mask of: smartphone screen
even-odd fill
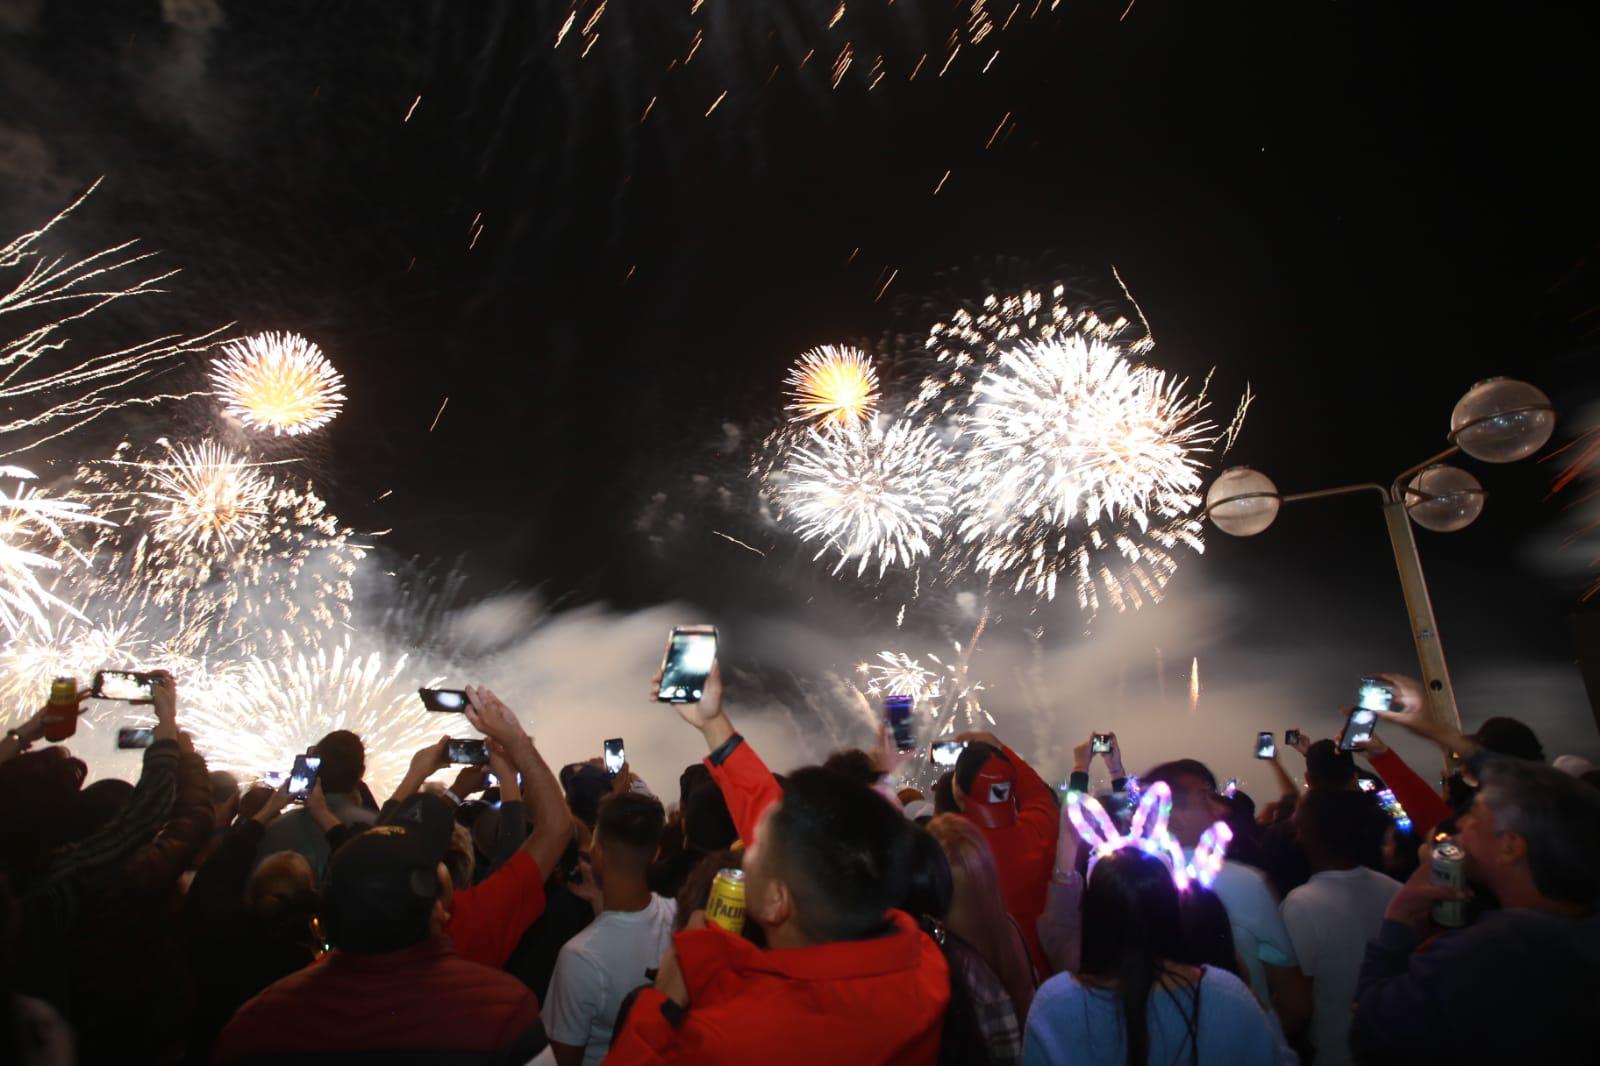
[[[1358,785],[1361,790],[1368,792],[1373,792],[1377,790],[1377,786],[1371,778],[1358,778]]]
[[[1392,688],[1381,679],[1369,677],[1361,678],[1356,703],[1357,708],[1373,711],[1388,711],[1392,709],[1394,693]]]
[[[1237,794],[1238,781],[1236,779],[1229,779],[1223,787],[1220,793],[1225,797],[1231,799]]]
[[[1352,710],[1346,724],[1340,748],[1343,751],[1354,751],[1356,745],[1363,743],[1371,738],[1376,728],[1377,716],[1374,709],[1358,706]]]
[[[480,739],[451,739],[448,746],[448,756],[451,764],[460,765],[487,765],[489,756],[485,742]]]
[[[898,751],[904,752],[913,750],[917,747],[916,728],[913,717],[914,697],[902,695],[891,695],[884,698],[884,709],[887,722],[891,730]]]
[[[1269,759],[1275,757],[1275,749],[1274,734],[1269,732],[1258,733],[1255,750],[1255,756],[1260,759]]]
[[[280,787],[288,775],[282,771],[266,771],[261,778],[261,783],[273,789]]]
[[[936,742],[932,746],[932,761],[937,766],[946,768],[955,766],[961,754],[966,748],[966,742],[950,740]]]
[[[462,690],[418,688],[418,692],[425,708],[433,712],[458,713],[464,712],[468,706],[467,694]]]
[[[1091,752],[1097,754],[1109,754],[1112,749],[1112,739],[1110,734],[1102,733],[1097,733],[1092,736]]]
[[[717,630],[711,626],[679,626],[672,630],[663,664],[661,682],[657,697],[658,701],[676,703],[699,702],[717,653]]]
[[[150,703],[153,697],[152,675],[137,672],[104,670],[96,673],[91,694],[95,698],[137,703]]]
[[[320,756],[304,755],[296,755],[290,775],[289,796],[292,800],[303,800],[314,786],[321,761]]]
[[[148,726],[130,727],[119,727],[117,738],[117,749],[140,749],[150,747],[153,742],[153,728]]]
[[[1300,741],[1301,737],[1301,732],[1297,729],[1290,729],[1285,732],[1285,745],[1292,747]]]
[[[620,772],[626,760],[623,738],[613,738],[604,741],[604,762],[605,768],[610,775],[614,776]]]

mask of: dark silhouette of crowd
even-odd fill
[[[462,721],[484,742],[488,764],[453,767],[450,737],[416,752],[400,785],[380,801],[367,786],[363,738],[334,730],[310,748],[321,763],[305,795],[211,771],[182,727],[180,681],[161,674],[153,690],[154,729],[137,781],[95,780],[65,744],[44,742],[45,708],[0,741],[0,1063],[485,1063],[994,1064],[1594,1062],[1600,1001],[1600,787],[1593,768],[1570,756],[1550,765],[1534,732],[1513,717],[1492,717],[1466,735],[1433,718],[1416,681],[1382,674],[1395,696],[1383,725],[1436,743],[1447,765],[1437,788],[1375,736],[1355,748],[1297,733],[1269,761],[1279,794],[1257,800],[1219,782],[1203,762],[1175,757],[1130,776],[1114,733],[1077,745],[1071,779],[1058,790],[993,733],[960,733],[960,757],[927,791],[894,783],[906,757],[883,726],[874,745],[779,775],[734,727],[714,664],[700,700],[675,706],[707,746],[666,804],[632,771],[595,760],[554,768],[493,691],[469,687]]]

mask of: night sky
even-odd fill
[[[1443,447],[1452,404],[1478,378],[1505,373],[1543,386],[1563,416],[1553,448],[1591,418],[1596,400],[1597,213],[1592,168],[1592,35],[1573,5],[1532,3],[1491,10],[1453,4],[1064,2],[1000,30],[1012,0],[989,0],[997,30],[937,74],[961,2],[855,0],[830,30],[835,3],[769,0],[611,1],[585,45],[590,3],[553,48],[571,5],[551,2],[0,2],[0,233],[30,228],[104,174],[66,238],[77,251],[137,235],[183,272],[141,326],[298,330],[317,341],[346,375],[350,400],[311,460],[322,492],[357,529],[379,530],[396,556],[461,561],[473,595],[529,586],[558,606],[692,603],[718,619],[790,616],[816,629],[885,633],[905,595],[838,579],[758,515],[744,469],[749,448],[778,414],[785,367],[809,345],[857,341],[893,361],[956,301],[1071,277],[1116,300],[1115,265],[1151,324],[1157,365],[1199,379],[1210,369],[1221,419],[1248,383],[1258,397],[1229,462],[1264,469],[1284,492],[1390,477]],[[1287,508],[1270,533],[1242,543],[1215,533],[1172,583],[1172,599],[1200,612],[1226,602],[1228,648],[1207,678],[1248,685],[1254,656],[1286,655],[1308,674],[1290,682],[1310,707],[1337,703],[1361,672],[1414,662],[1390,552],[1376,506],[1359,498]],[[1582,550],[1556,551],[1573,499],[1547,498],[1561,459],[1496,468],[1467,463],[1490,492],[1486,514],[1465,533],[1418,535],[1468,723],[1523,676],[1572,746],[1595,747],[1568,626],[1588,582]],[[1036,628],[1068,651],[1092,646],[1073,607],[1002,610],[1000,636]],[[912,606],[913,632],[963,628]],[[845,40],[853,61],[835,89],[831,69]],[[1472,689],[1471,669],[1501,671]],[[763,559],[712,533],[748,540]]]

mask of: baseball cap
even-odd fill
[[[1525,724],[1513,718],[1496,716],[1485,720],[1477,731],[1469,736],[1491,752],[1542,763],[1544,757],[1542,746],[1533,730]]]
[[[332,857],[323,896],[323,919],[331,944],[342,950],[364,953],[391,952],[417,943],[428,935],[429,922],[439,889],[436,871],[451,843],[454,819],[449,803],[425,792],[404,803],[391,820],[374,826],[347,842]]]
[[[597,818],[599,802],[612,791],[612,778],[603,768],[587,763],[577,763],[564,766],[560,773],[560,782],[563,788],[568,806],[573,815],[592,829]]]
[[[1015,766],[1000,751],[989,745],[974,742],[964,750],[956,767],[955,780],[960,783],[965,794],[964,812],[981,826],[990,829],[1008,828],[1016,823],[1017,807],[1014,793],[1017,777]]]

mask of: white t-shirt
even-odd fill
[[[620,1004],[630,991],[648,982],[644,971],[657,968],[670,942],[676,915],[676,901],[652,894],[649,905],[637,912],[605,911],[561,948],[541,1014],[549,1040],[567,1045],[585,1047],[584,1066],[598,1064],[607,1054]]]
[[[1355,989],[1368,941],[1378,936],[1385,910],[1402,885],[1390,877],[1362,866],[1353,869],[1318,872],[1305,884],[1291,891],[1282,904],[1281,912],[1303,972],[1315,982],[1311,1034],[1317,1066],[1345,1066],[1352,1061],[1348,1040]]]
[[[1264,965],[1291,967],[1296,965],[1295,950],[1279,912],[1277,899],[1264,874],[1252,867],[1229,860],[1224,862],[1212,887],[1228,914],[1236,951],[1248,969],[1251,987],[1260,1001],[1270,1007],[1271,1001]]]

